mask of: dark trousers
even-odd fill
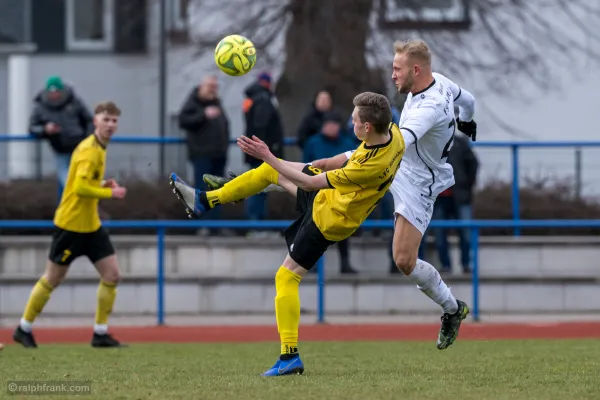
[[[444,220],[451,219],[466,220],[471,219],[471,205],[467,204],[456,204],[453,196],[441,196],[437,198],[434,208],[432,219]],[[436,247],[443,270],[451,270],[451,263],[449,253],[449,249],[447,237],[448,229],[436,228],[434,231]],[[462,269],[466,272],[470,270],[470,253],[469,232],[469,228],[457,229],[460,246]]]
[[[246,215],[249,220],[257,221],[264,220],[267,212],[267,193],[258,193],[246,199]],[[262,161],[254,161],[248,164],[253,169],[259,167],[262,163]]]
[[[203,182],[203,174],[210,174],[218,176],[225,176],[225,168],[227,161],[226,155],[221,157],[211,158],[196,158],[191,160],[194,172],[194,186],[199,189],[204,190],[209,190],[208,186]],[[207,213],[205,219],[217,219],[220,214],[220,210],[218,206],[216,208]]]

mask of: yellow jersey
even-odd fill
[[[94,232],[101,227],[101,223],[98,210],[99,199],[112,197],[112,189],[100,187],[105,171],[106,149],[93,133],[81,142],[76,148],[72,155],[68,175],[59,206],[55,212],[54,223],[57,227],[69,231],[81,233],[87,233]]]
[[[343,167],[326,173],[327,180],[331,189],[322,189],[315,198],[313,205],[313,220],[325,238],[332,241],[341,241],[352,235],[365,220],[388,190],[400,166],[401,160],[405,150],[405,143],[398,126],[391,122],[389,131],[391,136],[388,142],[380,145],[368,146],[363,142]]]

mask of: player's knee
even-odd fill
[[[64,278],[65,277],[57,274],[50,274],[46,272],[43,276],[48,283],[54,288],[55,288],[60,285]]]
[[[102,275],[102,280],[108,283],[115,284],[119,283],[121,279],[121,274],[118,268],[113,268],[106,270]]]
[[[397,268],[406,275],[410,275],[416,264],[417,258],[416,256],[404,251],[398,250],[400,251],[394,251],[393,257]]]
[[[43,276],[48,283],[54,287],[56,287],[61,284],[65,277],[68,267],[59,265],[52,262],[48,262]]]

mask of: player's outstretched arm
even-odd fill
[[[312,164],[314,167],[320,169],[324,171],[328,171],[337,169],[341,168],[346,161],[351,157],[352,152],[345,152],[329,158],[321,159],[313,161]]]
[[[255,136],[251,138],[243,136],[238,139],[238,144],[245,153],[262,160],[269,165],[287,179],[293,184],[305,190],[310,191],[322,189],[330,187],[324,174],[313,176],[306,175],[302,171],[297,169],[295,165],[279,159],[271,153],[267,145]]]
[[[313,191],[332,187],[328,185],[326,174],[322,174],[311,176],[299,171],[283,161],[276,158],[271,159],[265,159],[264,161],[276,170],[294,185],[306,191]]]

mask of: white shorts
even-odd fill
[[[394,219],[399,214],[405,218],[423,234],[424,234],[431,220],[435,201],[435,197],[428,196],[425,189],[422,190],[407,180],[403,173],[399,171],[394,179],[390,188],[394,201]]]

